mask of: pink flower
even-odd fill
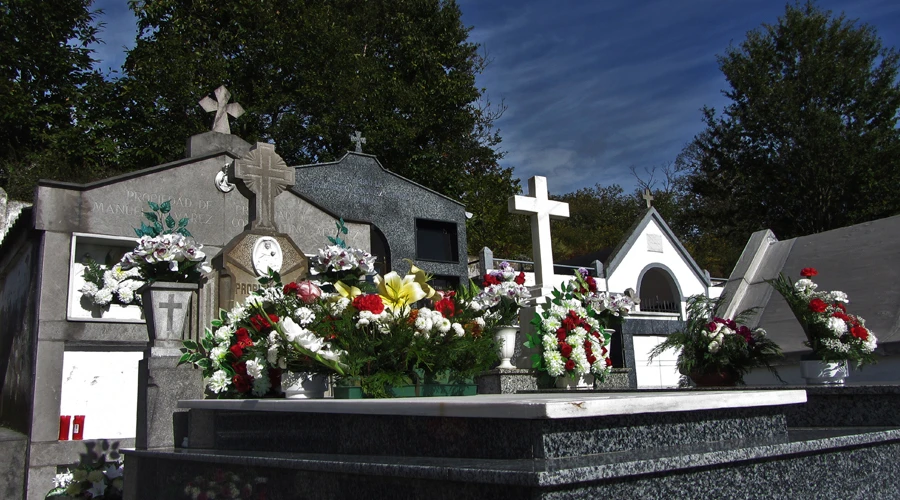
[[[310,304],[316,301],[321,295],[321,289],[308,280],[299,284],[299,287],[297,293],[300,299],[306,304]]]

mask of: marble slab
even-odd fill
[[[690,411],[787,405],[806,403],[806,390],[743,391],[664,392],[640,393],[554,394],[527,395],[513,394],[482,395],[459,397],[407,398],[372,400],[336,400],[332,399],[312,400],[270,399],[252,400],[183,400],[178,403],[179,408],[209,410],[350,414],[491,418],[510,419],[563,419]]]

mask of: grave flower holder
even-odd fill
[[[146,320],[151,343],[171,341],[173,346],[181,346],[184,323],[190,309],[192,295],[200,286],[194,283],[161,282],[157,281],[144,286],[140,290]]]

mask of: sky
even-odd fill
[[[720,109],[729,102],[721,93],[727,86],[715,57],[745,39],[746,33],[766,23],[775,23],[784,10],[785,2],[774,0],[459,0],[463,24],[471,28],[469,40],[479,44],[491,62],[476,81],[493,104],[502,102],[507,108],[496,124],[503,140],[499,148],[507,153],[501,164],[512,169],[525,187],[531,175],[547,176],[550,193],[561,194],[596,185],[620,184],[628,192],[638,185],[632,166],[645,182],[654,168],[656,185],[661,188],[661,172],[703,128],[700,109],[705,105]],[[136,28],[126,0],[99,0],[93,5],[105,12],[99,19],[107,24],[100,36],[105,43],[96,47],[100,67],[105,71],[118,69],[124,60],[124,49],[133,46]],[[900,3],[895,0],[819,0],[820,7],[873,26],[886,46],[900,48]]]

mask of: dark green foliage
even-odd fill
[[[708,107],[703,111],[706,128],[682,152],[677,165],[686,172],[689,190],[695,196],[692,207],[700,230],[744,242],[750,232],[769,227],[782,240],[897,214],[900,209],[900,195],[894,187],[900,180],[900,131],[896,128],[900,94],[897,79],[900,57],[894,49],[884,47],[872,27],[823,11],[811,2],[788,6],[777,23],[751,31],[739,46],[731,47],[718,60],[730,87],[723,92],[731,101],[720,114]]]
[[[142,222],[140,228],[133,228],[138,237],[146,236],[155,237],[164,234],[179,234],[186,237],[192,237],[192,235],[186,228],[189,218],[181,218],[177,223],[170,213],[171,209],[171,199],[159,204],[151,201],[147,201],[151,211],[143,213],[149,224]]]

